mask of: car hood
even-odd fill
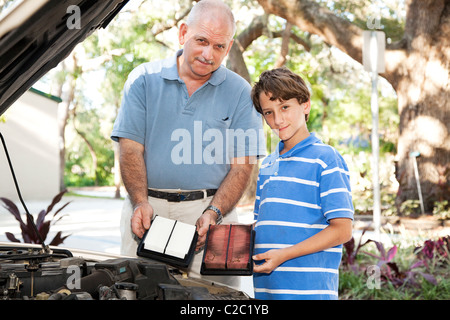
[[[0,21],[0,115],[4,113],[16,100],[47,72],[68,56],[75,46],[99,28],[105,28],[129,0],[25,0],[19,1],[15,0],[18,4],[6,15]]]

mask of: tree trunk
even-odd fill
[[[67,66],[66,62],[63,63],[63,71],[68,73],[67,79],[66,79],[68,86],[67,92],[64,96],[62,93],[62,88],[65,82],[61,82],[59,88],[60,91],[58,96],[63,96],[63,103],[60,104],[58,108],[58,120],[59,142],[59,188],[61,192],[66,189],[64,180],[65,172],[65,156],[66,152],[65,143],[65,130],[69,116],[69,109],[75,95],[76,78],[70,70],[74,70],[73,69],[77,62],[75,55],[72,55],[73,66]]]
[[[409,156],[412,151],[417,151],[421,153],[417,160],[420,180],[426,211],[431,212],[435,201],[450,200],[449,174],[450,170],[450,34],[450,1],[429,1],[409,1],[407,19],[405,29],[405,44],[406,58],[399,66],[398,75],[399,79],[395,87],[398,97],[398,109],[400,117],[400,132],[397,151],[398,159],[398,170],[397,175],[400,185],[398,201],[403,201],[409,199],[418,199],[417,187],[413,167],[414,159]]]
[[[407,14],[404,36],[401,41],[387,45],[385,54],[386,72],[380,75],[389,81],[398,94],[398,110],[400,118],[399,137],[397,150],[398,162],[397,178],[400,185],[397,200],[401,202],[407,199],[418,199],[417,187],[414,172],[413,162],[409,155],[413,151],[418,151],[421,155],[417,160],[422,190],[426,211],[431,211],[434,201],[450,200],[450,86],[450,0],[410,0],[406,2]],[[278,15],[305,31],[319,35],[326,42],[340,49],[358,62],[362,63],[362,29],[337,16],[329,10],[310,0],[281,0],[277,1],[265,0],[258,0],[266,12]]]

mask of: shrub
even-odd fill
[[[3,203],[3,207],[7,209],[15,218],[19,222],[24,243],[30,243],[41,244],[41,240],[45,241],[50,230],[50,227],[62,218],[61,215],[56,221],[55,218],[70,202],[68,202],[54,212],[52,218],[49,220],[45,220],[46,216],[51,212],[56,204],[59,203],[62,197],[68,190],[64,190],[54,197],[50,205],[39,213],[35,224],[40,237],[37,235],[33,225],[33,216],[26,214],[26,222],[23,221],[19,210],[13,201],[6,198],[0,197],[0,199]],[[62,236],[62,231],[59,231],[48,245],[56,246],[62,243],[70,235]],[[13,242],[22,242],[9,232],[5,232],[7,239]]]

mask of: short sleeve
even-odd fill
[[[351,190],[349,176],[349,171],[343,158],[337,154],[337,159],[326,167],[321,173],[320,182],[320,196],[322,212],[327,220],[328,221],[335,218],[348,218],[353,219],[354,211],[352,200]]]
[[[266,155],[265,136],[263,129],[263,119],[253,106],[250,94],[250,87],[246,86],[240,95],[237,109],[232,122],[230,129],[227,134],[229,139],[233,141],[233,148],[230,148],[229,158],[248,156],[255,156],[258,158],[262,157]]]
[[[114,124],[113,130],[110,138],[117,142],[120,138],[127,138],[142,144],[145,144],[146,116],[146,103],[145,80],[145,76],[139,71],[142,70],[138,67],[131,72],[124,87],[124,92],[121,107]]]

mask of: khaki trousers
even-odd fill
[[[211,202],[212,196],[200,200],[176,202],[169,202],[163,199],[148,197],[149,202],[154,210],[154,214],[186,223],[194,225],[204,210]],[[130,201],[127,196],[123,205],[120,224],[121,238],[121,254],[126,256],[137,257],[136,252],[140,240],[132,233],[130,221],[133,213],[133,209]],[[196,278],[201,278],[210,281],[224,284],[235,289],[240,290],[241,282],[239,276],[205,276],[200,274],[201,263],[203,256],[203,250],[195,254],[190,266],[187,271],[189,277]],[[227,224],[238,223],[238,219],[236,209],[234,209],[225,215],[222,223]],[[175,191],[173,190],[160,190],[163,191]]]

